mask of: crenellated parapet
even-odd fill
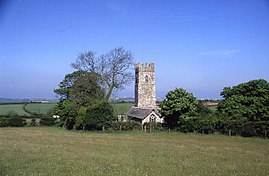
[[[154,67],[155,69],[154,64],[155,63],[147,62],[145,63],[136,63],[135,66],[136,71],[140,70],[141,71],[154,71]]]

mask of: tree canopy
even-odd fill
[[[168,92],[164,101],[160,104],[161,110],[161,114],[165,117],[164,119],[167,124],[170,128],[173,128],[177,126],[178,121],[182,118],[193,115],[197,110],[197,107],[198,103],[196,99],[192,94],[181,88],[176,88],[175,90]]]
[[[125,85],[130,83],[131,80],[133,80],[133,71],[129,69],[133,67],[133,57],[131,52],[127,51],[120,47],[121,48],[116,48],[109,51],[108,53],[97,56],[95,52],[90,50],[84,53],[80,53],[77,58],[75,62],[71,64],[72,67],[80,71],[84,71],[97,73],[101,78],[103,84],[106,91],[106,97],[107,101],[109,99],[114,89],[115,90],[122,89]]]
[[[245,118],[251,121],[261,121],[269,120],[269,84],[266,80],[261,79],[257,80],[253,80],[246,83],[243,83],[233,87],[225,87],[221,93],[224,99],[218,106],[218,112],[225,116],[237,118]]]
[[[54,89],[54,91],[61,100],[66,99],[68,99],[69,98],[70,90],[72,87],[75,81],[80,77],[86,74],[86,72],[84,71],[76,71],[65,75],[64,79],[60,82],[58,86],[60,87],[58,89]]]
[[[97,100],[101,100],[104,99],[104,95],[105,95],[103,88],[100,85],[100,79],[98,75],[95,73],[92,72],[88,73],[84,73],[86,74],[80,77],[75,81],[73,85],[70,89],[70,100],[78,109],[82,106],[86,106],[88,104]]]

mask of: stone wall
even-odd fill
[[[135,74],[136,78],[135,85],[135,103],[136,107],[145,108],[156,108],[156,97],[155,78],[155,70],[154,63],[150,63],[140,64],[139,63],[135,65]]]

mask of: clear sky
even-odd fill
[[[164,97],[167,92],[177,87],[181,87],[191,92],[199,98],[218,98],[224,86],[233,86],[254,79],[264,79],[269,80],[269,1],[265,0],[154,0],[79,0],[72,1],[66,0],[14,0],[6,1],[0,0],[0,97],[19,98],[55,98],[53,91],[64,77],[64,75],[73,71],[70,65],[81,51],[93,50],[100,54],[121,46],[133,53],[136,62],[155,62],[156,72],[156,88],[158,97]],[[122,97],[133,96],[134,82],[124,90],[115,94]]]

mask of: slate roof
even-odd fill
[[[153,111],[159,116],[161,116],[159,112],[157,111],[159,110],[153,109],[140,108],[136,107],[130,107],[132,108],[128,111],[127,116],[134,118],[140,119],[143,120],[145,118]]]

